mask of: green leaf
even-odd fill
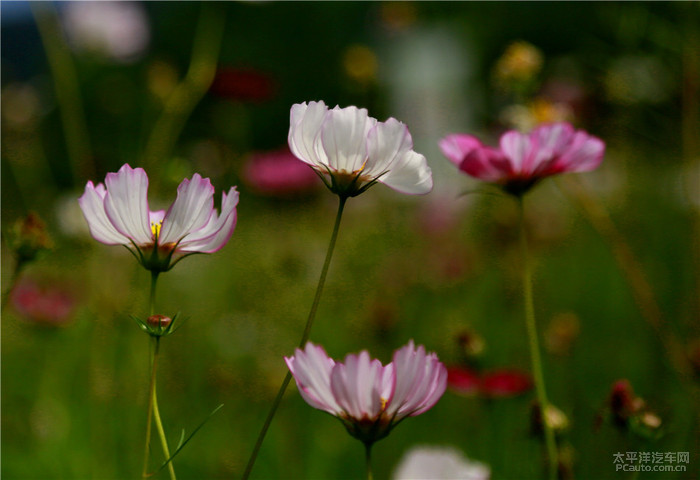
[[[183,438],[185,434],[184,428],[179,443],[175,451],[173,453],[156,471],[149,475],[154,475],[163,470],[186,445],[201,428],[210,420],[212,416],[220,410],[223,406],[225,405],[221,404],[212,411],[192,432],[183,442]]]

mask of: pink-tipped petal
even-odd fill
[[[597,137],[589,135],[583,131],[577,131],[574,136],[569,146],[554,163],[552,169],[556,172],[581,172],[590,171],[596,169],[602,161],[605,151],[605,143]]]
[[[239,194],[235,187],[231,187],[228,193],[222,192],[221,215],[217,215],[215,209],[208,223],[201,229],[186,236],[180,243],[178,247],[178,251],[189,252],[214,253],[223,247],[229,240],[235,230],[237,219],[237,212],[236,207],[239,200]]]
[[[91,180],[87,182],[84,194],[80,197],[78,201],[89,228],[91,235],[99,242],[109,245],[116,245],[129,244],[129,238],[120,233],[116,229],[109,220],[105,212],[104,205],[104,198],[107,193],[103,184],[98,184],[96,188]]]
[[[148,177],[142,168],[132,169],[128,164],[124,164],[117,173],[108,173],[105,182],[107,192],[104,199],[105,211],[109,220],[118,232],[132,240],[138,245],[145,245],[152,242],[152,235],[149,223],[149,213],[147,196],[148,186]]]
[[[411,416],[416,416],[426,412],[433,407],[445,392],[447,385],[447,370],[439,360],[435,354],[431,354],[425,366],[426,370],[425,378],[430,380],[423,382],[421,392],[416,397],[414,403],[415,408],[407,414]]]
[[[178,185],[177,198],[168,210],[164,218],[159,240],[159,244],[176,243],[189,234],[197,231],[205,226],[214,212],[213,201],[214,188],[208,178],[203,178],[198,174],[194,174],[191,180],[185,179]]]
[[[397,381],[395,395],[387,411],[396,412],[397,420],[406,416],[414,416],[424,412],[431,408],[444,393],[447,382],[447,371],[434,353],[426,354],[423,346],[415,347],[412,340],[407,345],[395,353],[392,363],[396,370]]]
[[[552,162],[568,148],[574,134],[574,129],[569,123],[563,122],[558,123],[544,124],[534,129],[529,135],[532,151],[527,160],[527,164],[523,166],[522,172],[526,174],[537,174],[543,171],[547,171]]]
[[[472,150],[466,154],[460,166],[461,170],[474,177],[489,182],[500,182],[506,179],[512,170],[511,165],[507,158],[499,151],[490,147],[480,147]]]
[[[301,395],[307,403],[313,407],[335,415],[339,414],[342,410],[336,401],[331,391],[330,382],[331,372],[335,364],[333,360],[329,358],[323,348],[308,342],[304,350],[296,349],[294,357],[285,357],[285,361],[295,379]]]
[[[467,154],[476,149],[479,149],[483,147],[482,143],[474,136],[462,134],[452,134],[445,137],[438,142],[439,147],[442,152],[448,159],[459,168]]]
[[[384,368],[378,360],[371,360],[367,351],[363,351],[357,355],[349,354],[344,362],[335,365],[331,374],[331,389],[336,400],[342,409],[351,417],[357,419],[376,419],[382,413],[386,399],[382,399],[384,383]]]

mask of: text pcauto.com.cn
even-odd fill
[[[613,454],[613,461],[616,471],[633,472],[633,471],[652,472],[685,472],[690,461],[690,457],[689,452],[647,452],[631,451],[629,452],[618,452]]]

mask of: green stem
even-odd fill
[[[524,205],[523,196],[518,196],[520,238],[523,268],[522,276],[524,293],[525,318],[529,342],[529,347],[537,397],[539,405],[548,457],[548,464],[549,480],[557,480],[558,462],[557,449],[553,429],[549,422],[547,413],[549,407],[546,392],[534,310],[532,287],[532,274],[530,264],[529,251],[525,224]]]
[[[143,478],[150,476],[148,470],[149,448],[150,444],[152,420],[154,420],[164,454],[166,459],[170,458],[170,453],[161,419],[157,400],[156,379],[157,365],[160,343],[160,337],[152,337],[154,344],[151,376],[149,387],[149,401],[147,415],[147,419],[146,442],[144,452],[144,457]],[[151,281],[149,307],[150,315],[154,314],[155,310],[156,288],[159,272],[151,271]],[[168,469],[171,480],[176,480],[175,472],[172,462],[168,462]]]
[[[366,479],[368,480],[372,480],[373,478],[371,466],[371,451],[373,444],[374,443],[368,442],[365,445],[366,470]]]
[[[151,377],[149,388],[149,401],[147,419],[146,442],[144,452],[144,458],[143,479],[150,476],[148,469],[149,450],[152,420],[155,420],[156,427],[158,432],[165,458],[170,458],[169,450],[159,411],[157,400],[156,385],[156,378],[157,364],[159,352],[159,337],[153,337],[154,346]],[[168,462],[168,468],[171,480],[176,480],[174,469],[172,462]]]
[[[332,234],[312,305],[298,348],[303,348],[309,338],[310,332],[316,313],[334,249],[345,204],[347,197],[339,196],[339,205]],[[292,377],[291,372],[288,371],[274,400],[271,408],[260,432],[242,478],[244,480],[248,479],[250,475],[267,432]]]
[[[149,399],[147,411],[147,421],[146,438],[144,452],[144,459],[142,475],[143,478],[149,477],[148,470],[149,448],[150,443],[152,419],[154,406],[154,397],[158,355],[159,343],[158,337],[153,337],[154,343],[154,352],[152,360],[152,368],[149,386]]]
[[[152,391],[153,410],[154,418],[164,454],[166,459],[170,459],[170,454],[167,441],[161,419],[158,406],[155,384],[154,385]],[[171,460],[167,466],[171,480],[176,480],[176,478],[173,463]],[[157,343],[160,337],[156,337]]]
[[[156,288],[159,272],[151,271],[151,284],[150,289],[149,312],[149,317],[155,314]]]
[[[0,309],[2,311],[4,311],[8,301],[11,293],[15,286],[19,278],[21,272],[25,266],[26,262],[21,260],[17,260],[13,268],[13,272],[9,282],[9,287],[2,294]]]

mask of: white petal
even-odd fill
[[[178,251],[189,252],[195,252],[212,253],[219,250],[227,243],[235,229],[237,218],[237,213],[236,209],[239,199],[239,193],[236,191],[236,187],[231,187],[228,194],[222,193],[221,213],[220,217],[215,210],[208,223],[201,229],[185,237],[178,246]]]
[[[290,149],[295,156],[301,160],[313,166],[322,167],[322,161],[317,157],[315,143],[320,140],[320,134],[321,126],[328,112],[328,109],[323,101],[318,102],[312,102],[293,105],[290,112],[290,127],[288,137],[288,141]]]
[[[213,201],[214,188],[208,178],[203,178],[198,174],[194,174],[192,180],[184,179],[178,187],[177,197],[166,214],[163,222],[158,244],[176,243],[189,233],[195,232],[205,226],[214,212]]]
[[[80,197],[78,201],[88,225],[91,235],[98,241],[108,245],[130,245],[129,238],[119,233],[109,220],[105,212],[104,205],[104,199],[106,192],[104,185],[100,183],[95,188],[91,180],[86,185],[84,194]]]
[[[368,159],[367,168],[363,173],[373,177],[379,176],[379,181],[400,192],[411,194],[424,194],[432,191],[432,173],[424,156],[413,151],[413,141],[407,127],[402,123],[390,117],[386,122],[380,122],[369,131],[367,143]]]
[[[321,127],[321,142],[316,152],[320,160],[325,162],[331,169],[351,173],[360,169],[365,163],[367,152],[367,135],[369,131],[376,123],[376,119],[368,117],[367,110],[351,106],[342,109],[336,106],[333,110],[329,111],[327,116]]]
[[[138,245],[146,245],[152,243],[152,235],[149,223],[149,213],[147,196],[148,184],[148,177],[142,168],[133,169],[126,163],[117,173],[108,173],[105,182],[107,192],[104,199],[105,211],[110,221],[119,233],[131,239]]]
[[[385,175],[379,178],[379,181],[397,191],[402,193],[419,195],[429,193],[433,187],[432,170],[428,167],[426,158],[422,155],[411,150],[403,154],[397,161],[392,169]]]
[[[501,136],[500,141],[501,150],[509,160],[512,168],[512,172],[517,175],[522,173],[526,173],[523,168],[531,151],[531,142],[528,136],[516,131],[508,131]]]

